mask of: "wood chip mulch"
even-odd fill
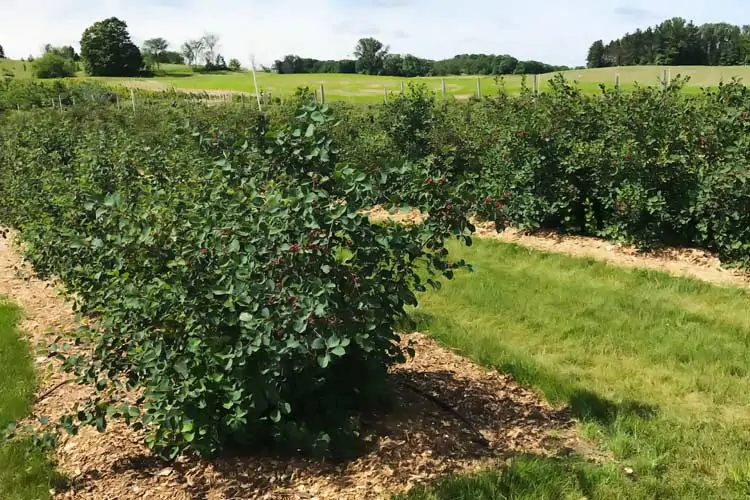
[[[142,435],[116,422],[102,434],[88,427],[75,436],[65,436],[55,454],[58,468],[72,480],[68,490],[55,492],[55,499],[149,499],[158,500],[209,499],[354,499],[387,498],[410,487],[451,473],[464,473],[499,464],[515,453],[567,454],[575,450],[585,452],[588,446],[574,431],[574,422],[567,410],[551,407],[534,393],[518,385],[510,377],[483,369],[421,334],[404,335],[403,342],[412,342],[417,356],[393,371],[400,385],[394,411],[363,422],[373,439],[367,452],[346,464],[299,459],[276,459],[265,457],[226,458],[210,461],[181,457],[171,464],[158,460],[142,444]],[[0,296],[7,296],[26,311],[21,327],[33,344],[47,343],[61,332],[69,331],[79,325],[73,312],[52,284],[32,277],[8,242],[0,238]],[[35,415],[55,419],[92,393],[89,388],[66,383],[36,404]],[[40,381],[40,395],[66,379],[45,356],[36,357]],[[456,415],[442,406],[454,408]]]

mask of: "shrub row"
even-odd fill
[[[539,96],[532,93],[437,106],[424,89],[396,99],[378,111],[370,111],[373,125],[365,128],[344,146],[372,164],[385,164],[396,159],[438,158],[451,169],[447,180],[456,184],[464,199],[473,201],[472,210],[480,216],[529,230],[552,229],[567,233],[592,235],[649,248],[665,245],[698,247],[716,251],[724,263],[750,267],[750,90],[736,81],[692,97],[680,92],[684,81],[677,78],[667,89],[644,87],[627,93],[603,88],[601,95],[586,95],[559,77]],[[399,184],[390,187],[397,193]]]
[[[691,97],[681,94],[679,80],[666,89],[641,88],[629,93],[610,90],[588,97],[558,78],[545,93],[440,104],[421,86],[380,106],[313,106],[301,90],[297,103],[267,107],[263,114],[239,105],[209,106],[166,98],[140,112],[108,106],[75,107],[62,111],[37,110],[0,117],[0,223],[18,228],[26,258],[41,275],[59,275],[82,313],[97,318],[94,329],[80,331],[75,355],[59,344],[52,348],[83,381],[97,385],[97,397],[60,424],[71,431],[81,422],[104,427],[113,416],[147,429],[148,446],[171,458],[187,447],[205,455],[232,448],[277,448],[324,453],[350,450],[358,433],[358,412],[388,400],[388,366],[403,359],[395,329],[418,294],[464,263],[449,263],[443,243],[451,235],[469,239],[468,214],[526,229],[549,228],[631,242],[641,246],[692,245],[716,250],[725,262],[750,265],[748,168],[750,94],[736,82]],[[372,224],[361,212],[375,204],[414,206],[430,214],[425,225]],[[119,399],[123,388],[139,390],[140,400],[126,402]]]
[[[17,113],[5,118],[0,137],[0,220],[19,229],[25,257],[41,275],[59,276],[82,314],[96,318],[95,327],[78,332],[73,352],[63,339],[51,348],[80,379],[97,387],[97,396],[59,423],[73,433],[82,422],[103,429],[113,417],[147,429],[147,445],[170,459],[188,447],[205,456],[226,450],[275,449],[325,454],[349,452],[357,441],[359,412],[388,401],[387,367],[405,357],[394,327],[405,319],[404,306],[416,304],[416,293],[436,282],[433,274],[452,275],[443,243],[450,235],[469,235],[464,208],[444,202],[454,196],[447,190],[426,198],[419,192],[411,200],[425,210],[442,215],[419,227],[371,223],[362,213],[391,174],[384,167],[376,172],[342,162],[328,134],[332,119],[327,109],[310,104],[279,126],[239,108],[163,107],[156,112],[139,114],[107,108]],[[136,390],[139,400],[122,400],[123,389]],[[427,176],[427,167],[410,166],[411,176]],[[402,177],[403,167],[392,172]]]

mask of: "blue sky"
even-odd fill
[[[736,24],[750,24],[750,0],[515,0],[511,1],[493,0],[257,0],[0,0],[3,9],[0,18],[0,41],[9,57],[18,58],[38,54],[45,43],[76,45],[83,30],[93,22],[111,16],[119,17],[128,23],[132,37],[138,44],[148,38],[162,36],[176,48],[185,40],[210,32],[221,37],[220,51],[228,58],[236,57],[247,64],[253,52],[258,62],[268,64],[287,53],[320,58],[341,58],[350,56],[357,39],[363,36],[374,36],[390,46],[392,52],[409,53],[424,57],[442,58],[466,52],[507,53],[522,59],[536,59],[555,64],[583,65],[588,47],[596,39],[608,40],[674,16],[680,16],[697,22],[724,21]]]

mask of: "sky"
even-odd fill
[[[227,60],[234,57],[247,65],[253,53],[257,63],[268,65],[288,53],[325,60],[351,57],[358,38],[372,36],[390,46],[390,51],[437,59],[464,53],[509,54],[520,59],[534,59],[561,65],[584,65],[588,47],[597,39],[609,40],[676,16],[697,22],[728,22],[741,25],[750,23],[748,0],[454,0],[56,0],[0,0],[0,42],[9,58],[18,58],[40,54],[45,43],[78,47],[81,33],[94,22],[116,15],[127,23],[134,42],[139,45],[148,38],[164,37],[175,50],[186,40],[211,32],[220,36],[219,50]]]

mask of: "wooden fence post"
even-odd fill
[[[384,87],[384,103],[387,104],[388,104],[388,92],[386,87]]]
[[[534,74],[533,77],[533,92],[535,95],[538,94],[539,90],[539,83],[538,74]]]
[[[441,81],[442,93],[442,97],[443,105],[444,107],[447,103],[447,95],[446,82],[444,78],[442,78]]]
[[[324,104],[325,104],[325,92],[324,85],[322,82],[320,85],[321,103]]]
[[[477,77],[476,84],[477,99],[481,99],[482,96],[481,91],[481,81],[480,77]]]
[[[133,111],[135,114],[136,110],[136,107],[134,91],[131,87],[130,91],[132,106]]]
[[[401,81],[400,84],[400,91],[401,95],[404,95],[405,93],[405,86],[403,81]]]
[[[615,76],[615,88],[618,89],[620,88],[620,73],[616,73]]]

